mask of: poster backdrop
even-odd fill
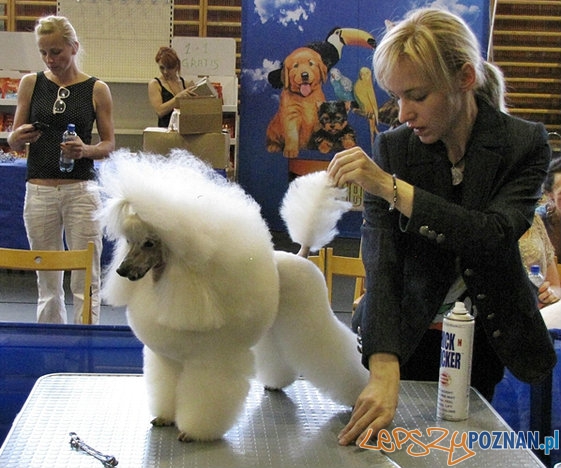
[[[371,60],[375,45],[385,30],[385,20],[398,21],[411,9],[429,6],[445,8],[462,16],[480,39],[483,51],[487,51],[489,15],[488,0],[398,0],[385,2],[366,0],[244,0],[242,6],[242,67],[240,81],[239,181],[260,204],[271,229],[284,231],[285,227],[278,213],[280,203],[291,178],[324,167],[336,152],[356,143],[368,151],[376,134],[388,127],[392,114],[388,96],[372,83]],[[286,99],[292,98],[281,90],[289,82],[301,110],[308,114],[304,121],[314,120],[314,128],[295,133],[285,112]],[[339,226],[340,235],[346,237],[360,237],[361,212],[358,206],[356,211],[347,213]],[[288,73],[282,64],[298,69],[298,79]]]

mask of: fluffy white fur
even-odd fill
[[[338,232],[336,225],[341,216],[352,207],[352,203],[345,200],[347,191],[336,187],[331,184],[326,171],[318,171],[295,179],[290,185],[282,203],[280,213],[287,226],[290,237],[297,243],[311,251],[317,251],[332,240]]]
[[[334,316],[329,305],[324,278],[318,268],[306,259],[289,253],[274,251],[269,231],[260,213],[260,206],[238,186],[214,174],[213,170],[186,152],[177,150],[170,158],[154,155],[131,155],[124,151],[114,153],[101,169],[100,181],[105,197],[102,219],[108,235],[116,241],[114,256],[104,278],[103,296],[111,305],[127,307],[127,319],[132,329],[145,346],[144,371],[151,411],[156,425],[176,423],[180,440],[212,440],[220,438],[235,422],[247,396],[250,379],[256,377],[268,388],[282,388],[301,376],[338,402],[352,405],[367,381],[367,371],[361,366],[354,334]],[[313,183],[309,190],[318,190]]]

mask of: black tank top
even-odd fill
[[[162,103],[169,101],[175,97],[172,93],[163,86],[160,80],[156,77],[155,79],[159,84],[161,88],[161,93]],[[167,128],[168,127],[172,112],[168,113],[168,114],[158,118],[158,127],[163,127]],[[179,77],[182,83],[183,89],[185,89],[185,83],[183,77]]]
[[[95,119],[95,113],[93,103],[93,87],[98,78],[90,77],[85,81],[65,87],[70,91],[69,97],[63,99],[66,105],[65,112],[53,114],[53,107],[58,95],[59,86],[47,78],[43,72],[39,71],[31,100],[30,111],[30,122],[39,121],[47,123],[49,127],[36,142],[30,144],[27,166],[27,179],[67,179],[94,180],[96,176],[93,159],[85,158],[76,160],[73,171],[68,173],[59,171],[60,145],[63,133],[69,123],[75,124],[77,133],[85,144],[91,144],[92,130]]]

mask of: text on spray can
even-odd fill
[[[456,421],[467,419],[469,412],[469,400],[473,344],[474,330],[474,318],[467,310],[463,302],[456,302],[453,309],[445,315],[443,322],[440,361],[440,367],[438,387],[437,417],[442,419]]]

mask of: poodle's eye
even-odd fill
[[[154,247],[155,243],[151,240],[146,240],[143,245],[144,248],[150,248]]]

